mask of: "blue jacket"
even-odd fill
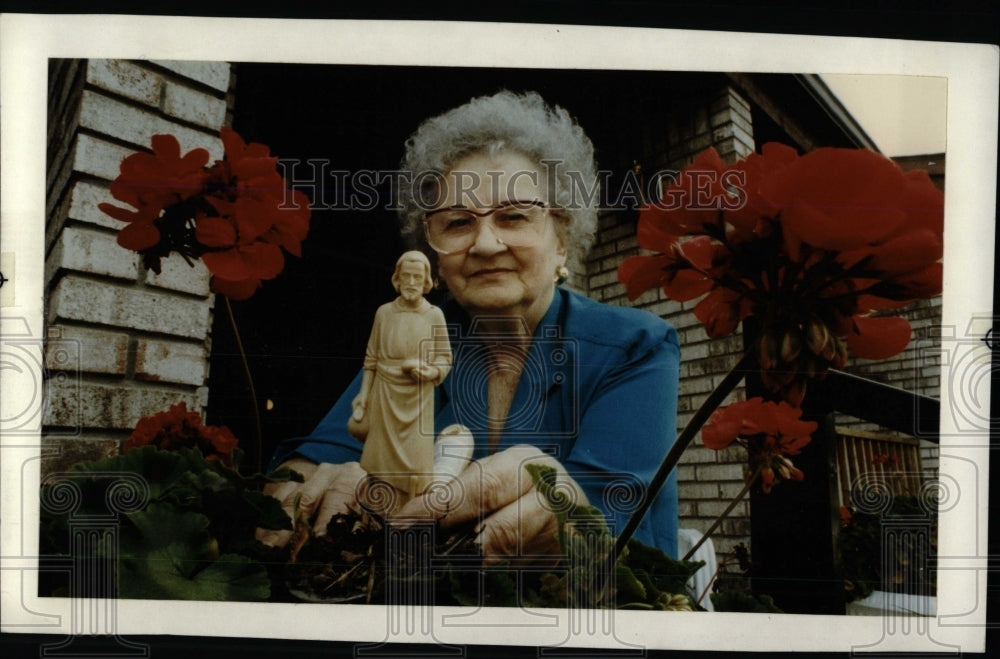
[[[550,308],[538,325],[497,451],[519,444],[533,444],[558,459],[585,491],[591,504],[604,511],[614,534],[620,533],[639,500],[641,488],[648,484],[676,437],[676,409],[678,397],[679,345],[675,328],[657,317],[641,310],[605,305],[565,289],[557,288]],[[476,439],[475,459],[487,455],[485,348],[490,338],[471,334],[469,317],[454,303],[443,310],[452,332],[453,369],[436,392],[435,429],[459,422],[471,429]],[[286,440],[278,448],[270,463],[272,469],[294,453],[317,462],[339,463],[359,460],[362,446],[345,431],[351,403],[361,387],[359,374],[310,436]],[[676,557],[678,512],[676,472],[668,480],[633,537]]]

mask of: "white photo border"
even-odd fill
[[[252,61],[268,62],[596,69],[936,75],[948,79],[947,186],[943,324],[963,328],[971,318],[992,313],[993,245],[996,189],[998,68],[997,49],[981,45],[875,39],[555,25],[396,21],[351,21],[67,15],[4,15],[0,21],[0,173],[0,244],[4,253],[16,256],[1,314],[26,318],[32,327],[43,327],[43,298],[47,68],[49,58],[102,58]],[[604,623],[570,634],[572,611],[547,611],[551,625],[513,628],[518,611],[482,609],[483,623],[467,627],[437,623],[465,610],[435,606],[429,631],[389,638],[386,607],[119,600],[116,607],[118,634],[168,634],[384,642],[635,648],[846,651],[874,643],[879,651],[911,651],[957,647],[968,653],[985,648],[986,537],[987,507],[966,501],[940,516],[939,556],[950,577],[938,582],[938,615],[910,634],[887,636],[883,618],[747,614],[615,612],[612,631]],[[69,633],[72,601],[38,597],[30,562],[37,553],[39,438],[2,437],[2,583],[3,630],[12,632]],[[989,436],[955,435],[952,393],[942,386],[941,473],[959,473],[968,462],[978,465],[975,501],[987,501]],[[41,396],[38,392],[3,389],[0,409],[16,409],[25,396]],[[504,40],[504,62],[498,63],[492,48],[470,48],[470,44]],[[949,382],[945,364],[940,381]]]

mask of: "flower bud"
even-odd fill
[[[660,597],[665,611],[693,611],[691,603],[687,596],[680,594],[661,593]]]
[[[794,407],[800,407],[805,396],[807,383],[806,378],[799,377],[792,380],[789,384],[782,388],[781,393],[782,399]]]
[[[800,361],[800,367],[803,375],[808,378],[815,378],[823,369],[812,355],[807,355],[802,359]]]
[[[780,351],[781,360],[785,363],[791,363],[795,361],[801,352],[802,344],[798,329],[794,329],[786,332],[782,339]]]
[[[777,358],[779,351],[778,339],[774,332],[767,330],[762,336],[760,342],[760,365],[763,370],[767,371],[776,367],[778,362]]]
[[[817,355],[821,355],[829,337],[829,331],[825,324],[816,317],[812,317],[805,325],[804,330],[804,336],[806,344],[810,351]]]
[[[837,337],[836,340],[836,353],[832,360],[832,366],[838,369],[842,369],[846,366],[848,358],[847,344],[845,339]]]

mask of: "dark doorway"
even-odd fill
[[[315,208],[301,258],[288,257],[284,271],[249,300],[232,304],[249,358],[263,424],[263,464],[283,438],[307,434],[323,416],[360,367],[375,308],[394,296],[389,280],[394,262],[404,248],[390,204],[389,178],[379,185],[374,173],[397,169],[404,142],[422,120],[476,97],[503,89],[538,91],[549,102],[569,109],[594,141],[600,167],[612,171],[612,182],[637,161],[660,167],[667,157],[667,117],[684,109],[687,99],[703,99],[706,91],[724,85],[723,74],[576,70],[313,65],[240,63],[237,67],[234,127],[246,140],[266,143],[285,163],[285,176],[312,198]],[[217,304],[213,331],[208,422],[228,425],[241,440],[249,466],[257,463],[250,395],[224,306]],[[372,171],[373,179],[350,185],[351,175]]]

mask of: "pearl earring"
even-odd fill
[[[569,271],[567,267],[563,264],[556,267],[555,272],[554,280],[557,284],[561,284],[565,282],[569,277]]]

